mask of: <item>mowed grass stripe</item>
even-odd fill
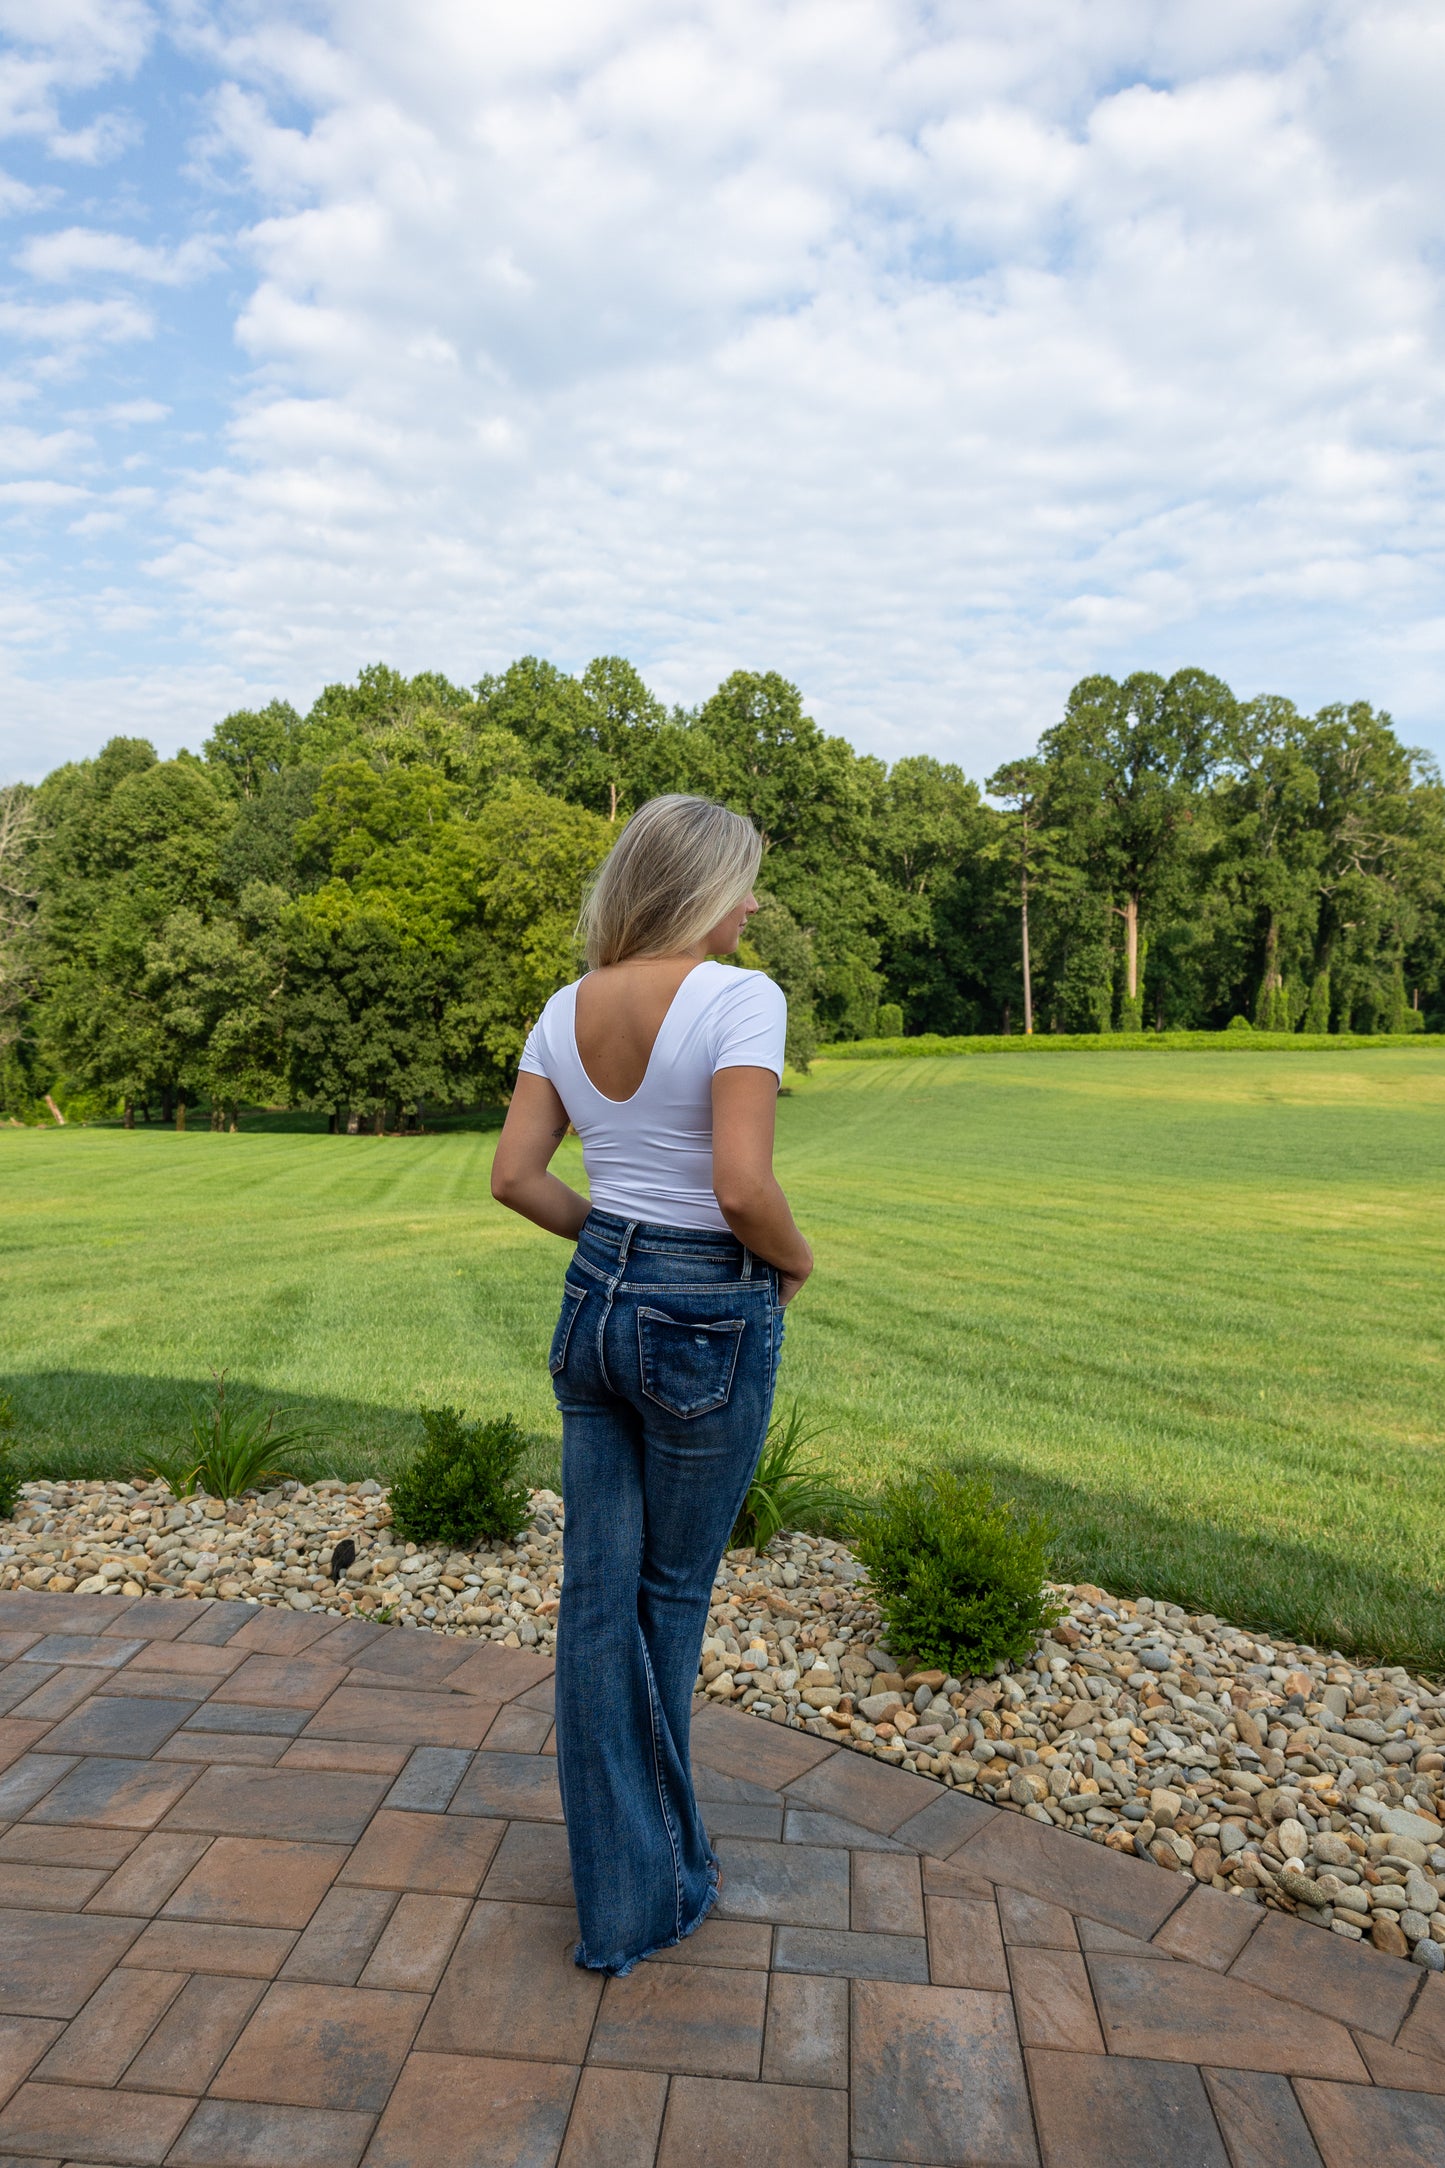
[[[988,1464],[1011,1492],[1048,1510],[1059,1529],[1058,1568],[1339,1645],[1445,1669],[1445,1326],[1445,1052],[1414,1048],[1317,1054],[1053,1054],[1047,1063],[938,1059],[822,1064],[780,1104],[778,1165],[819,1253],[818,1277],[790,1315],[781,1393],[801,1398],[841,1471],[867,1484],[892,1465],[959,1455]],[[463,1133],[415,1140],[90,1131],[0,1136],[0,1238],[11,1379],[25,1445],[122,1466],[150,1441],[173,1437],[211,1364],[283,1401],[333,1437],[342,1471],[381,1470],[415,1439],[418,1402],[514,1410],[535,1436],[534,1474],[555,1474],[558,1426],[543,1363],[565,1252],[490,1202],[491,1136]],[[569,1141],[558,1165],[577,1180],[581,1159]]]

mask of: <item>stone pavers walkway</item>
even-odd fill
[[[19,1593],[0,1605],[0,2168],[66,2163],[211,2168],[694,2168],[889,2168],[1322,2168],[1440,2168],[1445,2162],[1445,1979],[802,1734],[708,1706],[693,1729],[699,1786],[726,1869],[725,1903],[693,1940],[619,1982],[579,1971],[550,1734],[550,1664],[521,1650],[247,1605]]]

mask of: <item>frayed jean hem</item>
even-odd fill
[[[623,1959],[591,1959],[586,1956],[581,1941],[575,1946],[573,1962],[581,1969],[597,1970],[613,1977],[626,1977],[639,1964],[660,1951],[672,1948],[695,1933],[706,1920],[716,1904],[719,1894],[719,1870],[715,1861],[710,1872],[709,1886],[704,1902],[693,1919],[676,1934],[630,1957]]]

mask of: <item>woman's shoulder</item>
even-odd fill
[[[788,1011],[783,990],[763,971],[719,965],[716,995],[705,1013],[708,1045],[714,1073],[720,1068],[742,1066],[769,1067],[780,1076],[783,1070]]]
[[[528,1034],[528,1046],[535,1051],[546,1049],[549,1053],[559,1044],[557,1033],[561,1028],[560,1044],[565,1047],[570,1034],[571,1019],[574,1012],[577,986],[581,981],[574,981],[559,989],[548,998]]]
[[[786,1009],[786,998],[781,987],[765,971],[710,961],[701,967],[697,975],[699,979],[708,974],[703,998],[710,1004],[767,1013],[775,1009]]]
[[[579,978],[557,989],[546,1001],[541,1012],[542,1019],[568,1013],[574,1008],[578,988],[583,981]]]

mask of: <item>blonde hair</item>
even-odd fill
[[[674,954],[692,947],[751,889],[761,860],[762,838],[749,820],[708,799],[672,793],[649,800],[633,813],[595,876],[584,901],[580,922],[589,970],[635,957]]]

